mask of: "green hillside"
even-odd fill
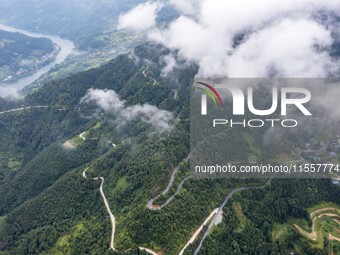
[[[297,239],[298,233],[292,231],[286,239],[272,240],[272,234],[278,224],[286,224],[290,217],[306,219],[307,209],[323,201],[340,204],[339,187],[326,180],[274,180],[270,183],[265,180],[194,179],[188,178],[174,198],[159,210],[152,210],[147,206],[149,200],[157,196],[167,187],[171,173],[180,164],[170,191],[159,198],[153,203],[160,206],[176,191],[175,187],[189,174],[189,165],[186,159],[189,154],[189,96],[190,86],[197,71],[196,65],[185,64],[168,77],[161,76],[161,71],[164,65],[160,59],[170,51],[158,45],[148,44],[135,48],[133,54],[121,55],[101,67],[73,75],[65,79],[51,81],[21,101],[10,102],[0,98],[0,112],[21,107],[32,107],[23,110],[0,114],[0,255],[91,254],[145,254],[137,247],[146,247],[160,254],[177,255],[196,231],[213,211],[220,206],[229,193],[236,187],[259,187],[252,189],[236,192],[223,211],[223,221],[212,229],[205,241],[199,254],[278,254],[283,255],[310,247],[307,240]],[[265,160],[270,160],[304,142],[304,137],[296,135],[273,147],[266,147],[263,141],[264,132],[247,130],[247,134],[240,137],[237,130],[227,133],[231,148],[237,147],[240,142],[247,148],[241,152],[240,158],[248,159],[253,155]],[[116,251],[109,250],[112,226],[100,189],[101,184],[116,222],[114,244]],[[88,100],[90,91],[106,96],[110,95],[110,101]],[[311,249],[302,254],[328,254],[326,245],[323,249]],[[191,255],[198,243],[199,238],[182,253]],[[339,244],[334,242],[332,250],[339,253]],[[235,212],[232,202],[239,203],[239,209]],[[166,125],[162,122],[172,113],[172,117]],[[114,90],[118,99],[113,100]],[[174,89],[178,94],[178,98],[174,97]],[[206,230],[205,226],[199,236]]]

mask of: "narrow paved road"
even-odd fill
[[[78,136],[82,139],[85,140],[86,140],[85,136],[83,135],[87,132],[86,131],[82,133]]]
[[[82,132],[79,136],[81,139],[85,141],[86,139],[85,135],[86,131]],[[110,140],[106,142],[111,145],[111,146],[115,148],[117,145],[112,142]],[[96,138],[91,138],[94,139]]]
[[[219,208],[216,208],[206,219],[202,225],[196,230],[194,234],[186,244],[180,252],[179,255],[182,255],[189,245],[193,243],[199,235],[202,230],[206,224],[210,221],[212,217],[218,213]]]
[[[182,188],[184,184],[191,176],[189,176],[182,180],[178,187],[176,191],[172,196],[167,199],[163,205],[155,205],[153,204],[156,199],[161,195],[164,195],[168,193],[173,184],[175,177],[176,173],[178,172],[180,164],[173,169],[173,170],[171,174],[169,182],[167,186],[163,192],[148,201],[146,207],[151,210],[159,210],[170,203],[179,192],[181,188]],[[184,162],[188,161],[191,155],[190,153],[183,161]]]
[[[116,146],[116,144],[112,143],[114,142],[108,141],[108,145],[109,144],[113,147],[115,148]]]
[[[39,108],[46,108],[49,106],[31,106],[27,107],[23,107],[9,110],[0,112],[0,116],[2,114],[14,112],[26,110],[30,109]]]
[[[178,98],[178,90],[174,89],[173,92],[174,90],[174,99],[177,100]]]
[[[225,199],[224,201],[218,209],[218,210],[211,222],[208,228],[204,234],[198,246],[194,252],[193,255],[197,255],[201,248],[204,241],[209,234],[214,225],[218,223],[220,215],[222,214],[223,210],[223,209],[227,203],[233,196],[234,194],[239,192],[241,191],[253,189],[261,189],[265,187],[270,184],[273,177],[273,176],[269,178],[269,180],[264,185],[260,186],[242,187],[233,189],[228,195]]]
[[[200,234],[204,227],[211,221],[200,242],[192,255],[197,255],[201,248],[206,238],[212,230],[213,226],[218,224],[221,220],[221,216],[223,213],[223,209],[234,194],[245,190],[256,189],[261,189],[265,187],[270,184],[273,177],[273,175],[265,184],[261,186],[241,187],[231,190],[223,202],[218,208],[214,209],[211,213],[205,220],[202,225],[198,228],[180,252],[179,255],[183,255],[184,252],[190,244],[194,243],[194,242]],[[102,181],[100,187],[100,192],[102,197],[111,221],[112,229],[110,247],[111,250],[115,251],[114,242],[116,221],[114,216],[111,210],[103,189],[104,179],[103,177],[96,177],[94,180],[98,180],[100,178]],[[191,176],[189,176],[181,181],[175,193],[169,198],[168,198],[164,204],[159,206],[153,205],[154,200],[161,195],[159,195],[152,199],[147,202],[147,208],[153,210],[159,210],[171,202],[181,189],[183,185]],[[169,183],[165,189],[161,194],[165,194],[169,192],[170,189],[173,184],[175,176],[180,166],[174,167],[174,169],[170,177]],[[143,247],[139,247],[140,250],[148,253],[152,255],[157,255],[157,253],[147,248]],[[85,179],[86,177],[86,172],[88,168],[86,168],[82,174]],[[182,161],[187,161],[190,157],[190,153],[189,156]]]
[[[87,167],[82,173],[83,178],[87,179],[85,178],[87,178],[86,173],[86,172],[88,169]]]
[[[153,82],[152,83],[154,86],[158,84],[156,83],[158,83],[156,79],[150,76],[148,76],[147,71],[147,69],[144,69],[143,72],[142,71],[144,77],[149,79]]]
[[[179,192],[182,188],[185,182],[193,176],[188,176],[182,180],[178,186],[176,191],[173,195],[168,198],[162,206],[163,207],[168,205],[174,198]]]
[[[150,249],[144,247],[140,247],[138,248],[142,251],[144,251],[152,255],[158,255],[158,254]]]

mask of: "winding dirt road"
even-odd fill
[[[310,219],[312,219],[316,217],[319,213],[324,212],[334,212],[340,214],[340,210],[336,208],[332,207],[325,207],[323,208],[322,208],[315,210],[314,211],[310,213]]]
[[[107,211],[109,214],[111,222],[112,227],[111,238],[110,245],[110,249],[114,251],[116,250],[114,246],[114,242],[115,232],[116,223],[115,218],[111,210],[108,202],[104,192],[103,189],[104,179],[103,177],[99,177],[101,179],[100,192],[104,201],[104,203],[106,207]],[[98,178],[97,176],[94,180],[98,180]]]
[[[294,226],[301,235],[313,241],[317,241],[318,239],[317,223],[317,219],[324,217],[328,217],[338,224],[340,224],[340,223],[337,218],[338,218],[340,214],[340,210],[336,208],[332,207],[325,207],[312,211],[310,214],[310,218],[312,221],[312,232],[309,232],[304,229],[295,223]],[[339,241],[330,232],[329,235],[329,240],[335,240]]]
[[[333,236],[330,232],[328,236],[330,238],[328,239],[332,241],[336,241],[340,242],[340,238]]]
[[[313,218],[312,223],[312,232],[310,233],[305,230],[298,225],[296,224],[294,224],[294,226],[300,234],[313,241],[317,241],[316,223],[316,218]]]
[[[139,250],[144,251],[152,255],[158,255],[158,254],[150,249],[143,247],[139,247],[138,246]]]
[[[110,218],[112,229],[111,233],[110,250],[115,251],[116,251],[116,248],[114,246],[115,231],[116,225],[116,221],[114,215],[111,210],[107,199],[103,190],[103,186],[104,182],[105,181],[103,177],[95,177],[94,180],[98,180],[101,179],[100,192],[102,197],[107,211],[110,217]],[[158,254],[150,249],[143,247],[137,247],[142,251],[144,251],[152,255],[158,255]],[[87,167],[82,173],[83,178],[87,179],[86,172],[88,169]]]

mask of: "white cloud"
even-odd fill
[[[313,94],[313,106],[316,107],[316,111],[320,109],[324,109],[326,114],[321,115],[323,116],[318,116],[322,121],[323,125],[329,125],[329,123],[333,124],[332,119],[338,122],[335,126],[334,124],[333,127],[337,127],[339,122],[340,118],[339,98],[340,94],[340,81],[333,81],[333,83],[327,83],[330,81],[319,81],[317,85],[312,88]]]
[[[332,26],[326,26],[321,19],[316,21],[312,16],[319,10],[330,10],[339,13],[340,7],[340,2],[332,0],[255,0],[222,1],[218,0],[186,0],[181,3],[176,0],[170,0],[170,4],[174,5],[183,14],[165,29],[154,30],[149,33],[149,38],[179,52],[180,56],[190,61],[196,62],[200,67],[200,76],[259,77],[264,77],[270,74],[271,69],[275,70],[278,77],[324,77],[330,72],[335,72],[334,67],[337,63],[330,57],[327,48],[332,44],[331,33]],[[234,46],[234,37],[240,33],[248,34],[235,50]],[[186,14],[197,13],[192,17]]]
[[[146,30],[155,26],[156,24],[157,13],[160,9],[162,5],[160,3],[156,2],[146,2],[135,7],[126,13],[120,16],[118,22],[118,29],[122,29],[129,28],[136,30]]]
[[[169,3],[174,7],[180,12],[184,14],[191,15],[192,15],[196,14],[199,9],[200,1],[201,0],[169,0]]]
[[[6,86],[2,86],[0,83],[0,97],[4,98],[9,97],[15,99],[19,99],[21,97],[18,92],[19,90],[17,88],[13,87],[9,86],[11,85]]]
[[[95,101],[98,107],[105,111],[110,111],[115,113],[118,111],[122,110],[124,107],[125,102],[120,99],[118,94],[115,91],[111,90],[90,89],[89,89],[83,98],[82,97],[80,103],[87,103],[85,102]]]
[[[171,55],[167,55],[161,59],[164,61],[165,65],[165,66],[162,70],[162,75],[166,76],[170,74],[177,65],[177,62],[175,58],[170,54]]]
[[[333,73],[337,70],[337,65],[324,49],[330,47],[333,42],[330,31],[328,31],[322,26],[313,21],[301,19],[295,20],[287,19],[253,34],[233,52],[231,56],[226,59],[227,75],[230,77],[265,77],[277,73],[284,77],[296,77],[300,78],[311,77],[327,77],[329,72]]]
[[[123,110],[119,115],[119,117],[118,121],[127,122],[131,121],[140,117],[143,121],[152,125],[163,131],[171,131],[173,127],[171,126],[169,122],[173,119],[173,115],[170,111],[161,110],[156,107],[149,104],[137,104],[139,105],[130,106],[124,109]]]
[[[168,111],[159,109],[155,106],[148,104],[139,104],[125,107],[125,101],[120,99],[119,95],[115,91],[111,90],[89,89],[85,95],[80,102],[85,103],[94,101],[97,105],[99,107],[106,112],[115,114],[116,118],[115,122],[116,122],[118,126],[122,126],[130,122],[139,118],[143,121],[154,126],[157,130],[162,131],[170,131],[174,128],[171,124],[171,120],[173,119],[173,113]]]

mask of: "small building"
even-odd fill
[[[310,155],[309,160],[314,163],[319,162],[320,162],[321,158],[320,160],[320,157],[315,156],[311,156]]]
[[[335,185],[340,185],[340,181],[336,180],[332,180],[332,183]]]
[[[329,155],[331,157],[336,157],[337,155],[334,151],[332,152],[330,152]]]

